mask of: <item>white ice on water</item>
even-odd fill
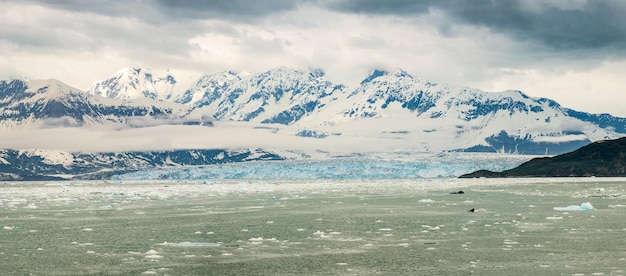
[[[444,154],[417,154],[390,159],[382,158],[365,158],[351,157],[326,160],[303,160],[248,162],[221,164],[212,165],[139,171],[122,175],[113,176],[113,180],[150,180],[163,179],[186,180],[211,179],[386,179],[447,178],[460,176],[460,175],[483,169],[495,171],[501,171],[515,167],[532,158],[533,156],[506,154],[468,153],[446,153]]]
[[[556,211],[591,211],[595,209],[591,203],[590,202],[586,202],[579,205],[572,205],[565,207],[554,207],[553,209]]]

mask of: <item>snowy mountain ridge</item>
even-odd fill
[[[530,97],[519,91],[487,92],[466,87],[435,83],[415,77],[400,69],[392,71],[374,70],[355,87],[330,82],[321,69],[302,70],[285,67],[278,67],[259,73],[226,71],[204,75],[186,89],[175,88],[181,93],[171,94],[177,82],[171,73],[162,78],[154,75],[148,70],[137,68],[121,70],[108,79],[97,83],[86,93],[62,84],[15,81],[0,83],[0,110],[5,112],[1,121],[4,126],[12,126],[42,119],[46,122],[63,118],[62,126],[96,125],[103,123],[125,124],[134,127],[149,127],[165,123],[179,125],[211,125],[215,122],[237,122],[243,128],[268,128],[278,135],[274,139],[294,136],[317,140],[311,144],[320,144],[323,139],[328,146],[336,147],[362,139],[377,145],[386,145],[379,150],[434,152],[445,151],[478,151],[529,154],[557,154],[575,149],[592,141],[617,138],[626,135],[626,119],[603,114],[591,114],[564,108],[553,100]],[[250,136],[248,146],[258,143]],[[50,99],[43,101],[36,101],[44,95]],[[284,144],[286,151],[293,145]],[[168,84],[159,87],[158,82]]]
[[[138,126],[160,124],[182,124],[191,121],[199,125],[198,120],[204,119],[206,124],[211,124],[212,118],[208,119],[197,112],[193,112],[186,106],[174,103],[156,101],[143,98],[139,98],[122,100],[109,98],[89,94],[67,85],[57,80],[11,80],[9,81],[0,81],[0,126],[7,128],[33,125],[37,127],[73,127],[106,125],[115,124],[119,125]]]
[[[176,98],[177,102],[213,111],[213,116],[218,120],[241,121],[271,124],[275,123],[288,125],[293,123],[317,109],[322,108],[329,100],[325,98],[335,93],[341,93],[344,87],[323,79],[323,72],[318,71],[308,72],[284,67],[280,67],[261,73],[243,74],[229,71],[203,76],[199,81]]]
[[[258,73],[226,71],[204,75],[185,89],[175,86],[179,83],[170,72],[161,77],[141,68],[121,70],[108,79],[95,83],[89,90],[84,92],[55,80],[0,80],[0,137],[10,149],[0,150],[0,179],[14,180],[41,179],[105,178],[115,174],[139,170],[255,160],[338,160],[344,158],[397,160],[423,153],[431,155],[443,152],[478,152],[538,155],[553,155],[571,151],[594,141],[619,138],[626,135],[626,118],[619,118],[606,114],[591,114],[562,107],[554,100],[530,97],[519,91],[487,92],[466,87],[436,83],[414,77],[399,68],[393,71],[374,70],[354,87],[329,81],[321,69],[303,70],[281,67]],[[161,177],[161,171],[151,175]]]
[[[109,98],[118,99],[148,98],[161,101],[168,100],[172,97],[174,87],[177,83],[173,73],[168,70],[164,77],[159,77],[153,74],[150,70],[139,68],[126,68],[117,72],[108,79],[94,83],[87,91],[88,94],[97,95]]]

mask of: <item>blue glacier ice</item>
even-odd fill
[[[112,180],[151,180],[162,179],[185,180],[220,179],[396,179],[419,178],[450,178],[481,169],[500,171],[515,167],[532,158],[532,156],[495,154],[458,153],[446,154],[415,156],[401,160],[387,160],[379,158],[360,158],[350,157],[321,160],[258,161],[196,166],[176,167],[142,171],[113,176]]]
[[[556,211],[591,211],[595,209],[591,203],[587,202],[586,202],[579,205],[572,205],[565,207],[554,207],[553,209]]]

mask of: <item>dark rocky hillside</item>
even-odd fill
[[[49,180],[108,179],[113,175],[142,170],[170,167],[177,167],[251,161],[278,160],[284,160],[284,158],[274,153],[259,149],[255,150],[243,149],[237,150],[215,149],[201,149],[197,150],[173,150],[163,151],[129,152],[83,153],[55,152],[57,156],[65,156],[66,160],[62,162],[48,158],[49,152],[41,151],[0,150],[0,181],[26,181]]]
[[[461,178],[469,178],[486,177],[490,178],[505,177],[587,177],[591,176],[606,177],[615,177],[622,176],[626,177],[626,137],[620,138],[621,139],[597,141],[572,152],[552,157],[538,158],[533,159],[513,169],[500,172],[495,172],[483,170],[461,176]]]

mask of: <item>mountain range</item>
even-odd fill
[[[453,151],[464,152],[491,152],[538,155],[553,155],[568,152],[598,140],[615,139],[626,135],[626,119],[604,114],[592,114],[563,107],[551,99],[530,97],[520,91],[487,92],[466,87],[437,83],[414,77],[399,68],[393,71],[374,70],[358,84],[351,86],[330,81],[322,69],[304,70],[281,67],[258,73],[226,71],[205,75],[184,88],[170,70],[162,75],[140,68],[122,69],[107,79],[95,83],[85,92],[55,80],[23,80],[17,79],[0,81],[0,128],[8,132],[30,129],[60,129],[67,128],[114,129],[116,135],[122,135],[120,129],[141,129],[166,125],[180,127],[209,127],[217,134],[227,126],[248,131],[266,129],[270,132],[267,140],[279,141],[266,146],[252,132],[233,138],[233,145],[206,145],[191,150],[213,150],[254,152],[258,150],[279,158],[287,158],[286,152],[303,151],[290,156],[310,156],[315,153],[326,152],[329,157],[337,150],[354,154],[366,151],[429,152]],[[4,172],[15,174],[16,155],[5,151],[0,154]],[[181,148],[155,148],[145,152],[188,150],[192,145]],[[76,161],[82,150],[70,150],[65,153]],[[11,150],[32,150],[38,146],[6,149]],[[103,165],[94,166],[91,171],[106,169]],[[153,166],[160,166],[166,163],[153,162]],[[130,151],[112,151],[123,155]],[[72,174],[69,169],[58,174]],[[248,142],[235,144],[234,140]],[[208,137],[195,137],[207,141]]]
[[[400,69],[390,72],[375,70],[355,87],[334,83],[326,79],[322,69],[305,71],[284,67],[280,67],[259,73],[240,73],[228,71],[205,75],[175,96],[171,96],[172,87],[166,85],[161,92],[153,85],[154,79],[176,83],[173,76],[157,77],[140,69],[124,70],[124,78],[119,77],[119,73],[107,80],[94,84],[88,92],[95,95],[107,95],[111,98],[154,98],[159,95],[156,99],[185,105],[191,110],[203,110],[217,121],[248,122],[267,125],[276,124],[298,127],[297,135],[312,136],[318,138],[347,132],[351,129],[375,135],[405,136],[426,145],[421,149],[500,152],[530,154],[556,154],[570,151],[593,141],[620,137],[626,134],[626,119],[614,117],[608,114],[591,114],[562,107],[555,101],[544,98],[532,98],[519,91],[508,91],[491,93],[465,87],[434,83],[414,77]],[[129,93],[128,83],[145,83],[140,94],[136,88]],[[444,141],[444,145],[435,146],[434,139],[419,138],[429,136]],[[126,72],[145,72],[142,74],[130,74]]]

